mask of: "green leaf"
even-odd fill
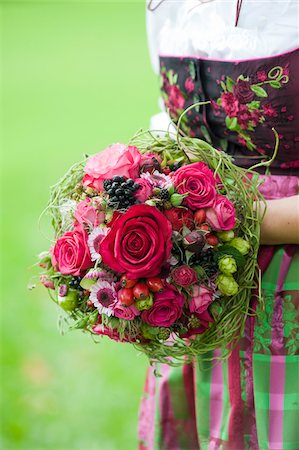
[[[227,89],[229,92],[233,92],[233,86],[235,85],[235,81],[231,78],[230,77],[226,77],[226,83]]]
[[[227,92],[227,88],[225,83],[224,83],[222,80],[220,84],[222,89],[224,92]]]
[[[272,88],[277,89],[281,88],[281,83],[279,81],[275,80],[274,80],[269,83]]]
[[[252,111],[256,109],[259,109],[260,107],[260,103],[261,105],[260,101],[253,101],[249,103],[248,102],[247,106],[250,111]]]
[[[252,85],[251,88],[251,89],[258,97],[262,97],[264,98],[268,97],[268,95],[266,91],[260,86],[256,85]]]
[[[235,131],[238,125],[237,118],[235,117],[229,118],[231,117],[226,116],[226,118],[225,120],[227,128],[231,130],[231,131]]]
[[[191,78],[194,80],[196,79],[196,72],[195,65],[193,61],[192,60],[189,64],[189,70]]]
[[[216,102],[217,104],[217,105],[221,106],[222,103],[221,98],[218,98]]]
[[[209,143],[211,144],[212,142],[211,138],[206,127],[203,124],[200,128],[201,131],[205,140]]]

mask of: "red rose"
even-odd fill
[[[62,275],[69,275],[78,276],[83,274],[85,270],[93,266],[87,242],[88,236],[84,229],[77,227],[74,231],[66,232],[62,237],[58,239],[54,247],[52,257],[52,264]]]
[[[157,208],[144,204],[132,206],[111,225],[110,231],[106,237],[100,242],[100,252],[104,263],[113,270],[122,273],[126,272],[128,278],[133,278],[152,277],[158,275],[164,262],[169,258],[172,246],[171,238],[172,234],[171,224]]]
[[[154,295],[154,304],[149,310],[143,311],[142,316],[142,320],[146,323],[152,326],[165,327],[169,327],[182,316],[184,301],[184,296],[177,291],[173,286],[167,285],[163,292]]]
[[[217,193],[216,194],[214,174],[205,163],[199,162],[183,166],[176,171],[173,177],[173,182],[178,193],[182,195],[189,194],[183,199],[183,204],[192,210],[196,210],[201,208],[210,207],[214,205]]]
[[[185,208],[172,208],[169,210],[165,210],[164,213],[165,215],[172,225],[173,230],[178,232],[185,226],[192,231],[195,227],[193,219],[193,214],[189,209]]]
[[[251,85],[249,81],[239,79],[235,85],[234,88],[234,94],[239,102],[239,103],[244,104],[250,103],[254,98],[254,93],[251,89]]]
[[[197,275],[194,269],[193,269],[187,265],[183,265],[181,266],[176,268],[172,271],[171,276],[175,284],[176,284],[182,287],[187,287],[197,282]]]
[[[236,212],[234,206],[228,198],[218,194],[214,207],[206,210],[206,219],[208,223],[209,223],[213,230],[218,231],[223,231],[230,230],[234,228],[236,223]]]

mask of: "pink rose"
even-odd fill
[[[188,94],[189,94],[194,91],[195,86],[193,81],[191,77],[188,77],[185,82],[185,88]]]
[[[183,204],[193,210],[214,206],[217,193],[216,194],[214,174],[205,163],[198,162],[192,164],[184,165],[176,171],[173,177],[173,182],[178,193],[182,195],[188,194],[186,198],[183,199]]]
[[[120,334],[116,328],[108,327],[100,323],[95,324],[92,328],[94,334],[105,336],[108,336],[109,338],[118,342],[136,342],[136,338],[130,338],[130,336],[126,333],[121,338]]]
[[[119,318],[122,319],[131,321],[132,319],[133,321],[136,316],[140,315],[140,311],[134,306],[136,305],[132,305],[128,307],[121,304],[122,303],[118,303],[113,307],[114,313],[114,315]]]
[[[151,184],[147,179],[143,178],[137,178],[136,180],[135,178],[135,183],[138,183],[140,187],[135,193],[135,197],[142,203],[143,203],[151,197],[153,189]]]
[[[110,179],[116,175],[134,179],[139,176],[141,155],[136,147],[132,146],[127,147],[123,144],[114,144],[101,152],[89,158],[85,166],[84,170],[86,174],[83,179],[83,186],[91,187],[99,191],[103,191],[103,183],[105,179]]]
[[[175,114],[176,113],[178,109],[182,109],[184,108],[185,100],[178,86],[174,85],[170,85],[167,92],[169,97],[167,101],[166,102],[166,106],[169,107],[170,111],[171,112]]]
[[[222,93],[221,96],[221,105],[223,108],[226,114],[230,117],[236,117],[237,114],[239,109],[239,105],[238,101],[234,95],[233,93]]]
[[[111,225],[110,231],[100,244],[100,253],[105,264],[113,270],[120,273],[126,272],[128,278],[134,278],[153,277],[159,274],[162,266],[169,258],[172,246],[172,231],[171,224],[157,208],[144,204],[132,206]]]
[[[66,232],[62,237],[58,239],[53,249],[52,260],[53,265],[61,274],[78,276],[83,274],[85,270],[93,266],[87,242],[88,236],[83,228],[77,227],[74,231]]]
[[[78,203],[74,214],[75,218],[79,224],[83,225],[86,224],[95,227],[104,222],[105,218],[105,212],[97,210],[93,205],[92,199],[88,198],[87,199]]]
[[[218,231],[223,231],[230,230],[234,228],[236,223],[236,212],[234,206],[230,200],[226,197],[221,195],[217,195],[215,206],[206,210],[206,219],[208,223],[209,223],[213,230]]]
[[[182,287],[187,287],[197,282],[197,275],[194,269],[193,269],[187,265],[183,265],[181,266],[176,268],[172,271],[171,276],[175,284]]]
[[[163,292],[154,295],[154,304],[149,310],[143,311],[142,316],[142,320],[146,323],[152,326],[169,327],[181,317],[183,310],[184,300],[184,296],[177,291],[173,286],[167,285]]]
[[[195,285],[192,289],[192,295],[190,303],[189,301],[189,306],[190,312],[200,314],[207,310],[208,306],[213,302],[213,294],[211,290],[209,289],[204,285]]]

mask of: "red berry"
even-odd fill
[[[146,283],[150,291],[154,293],[158,292],[162,292],[164,290],[164,286],[162,281],[161,278],[157,277],[153,277],[146,280]]]
[[[205,238],[207,243],[212,246],[216,246],[219,242],[218,237],[211,233],[207,233],[209,234],[206,234]]]
[[[124,276],[123,274],[120,280],[121,284],[121,286],[124,288],[130,288],[134,287],[138,280],[129,279],[125,273]]]
[[[210,228],[208,224],[203,224],[200,226],[200,230],[206,231],[210,231]]]
[[[89,308],[94,307],[93,302],[90,300],[88,300],[87,303],[87,305]]]
[[[133,290],[133,294],[136,299],[141,300],[142,300],[148,297],[149,295],[149,290],[146,284],[144,283],[138,283],[134,286]]]
[[[200,209],[196,211],[194,215],[194,220],[197,226],[201,225],[205,222],[206,218],[206,214],[204,209]]]
[[[123,288],[118,291],[118,300],[120,301],[122,305],[126,306],[130,306],[134,303],[134,299],[133,290],[128,288]]]

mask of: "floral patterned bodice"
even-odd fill
[[[275,139],[272,127],[279,133],[279,148],[277,157],[271,166],[271,174],[299,174],[299,48],[288,53],[271,57],[238,61],[221,61],[192,57],[160,56],[160,68],[162,97],[172,119],[176,122],[184,109],[196,102],[210,101],[210,104],[192,109],[184,116],[181,127],[189,135],[202,138],[232,155],[236,159],[236,164],[247,167],[272,156],[275,144]]]

